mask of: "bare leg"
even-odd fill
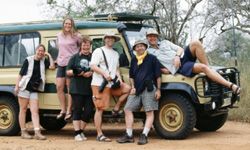
[[[119,98],[117,103],[115,104],[114,109],[116,111],[118,111],[123,103],[127,100],[127,98],[129,95],[131,88],[128,84],[124,83],[123,82],[122,89],[122,93],[123,93]]]
[[[37,98],[36,100],[30,100],[30,108],[32,120],[34,128],[35,129],[40,129],[39,113],[39,106]]]
[[[82,121],[81,122],[81,129],[84,130],[86,128],[87,124],[86,122]]]
[[[20,97],[18,97],[19,107],[20,107],[19,110],[20,108],[19,115],[19,121],[20,127],[22,130],[26,128],[26,116],[27,108],[29,103],[29,99],[24,98]]]
[[[69,91],[70,79],[68,78],[66,78],[66,83],[67,87],[68,91],[67,89],[68,93],[67,96],[68,94],[67,105],[67,114],[71,114],[72,110],[72,99],[70,93],[69,95]]]
[[[154,112],[152,111],[148,111],[150,112],[146,112],[146,116],[145,127],[147,127],[149,130],[151,128],[154,120]]]
[[[57,93],[60,103],[61,111],[61,113],[65,113],[66,111],[66,102],[64,90],[65,84],[65,78],[56,78]]]
[[[97,136],[103,135],[102,128],[101,129],[102,125],[102,118],[103,110],[96,109],[96,111],[94,117],[94,121],[97,132]]]
[[[202,47],[202,43],[199,41],[194,41],[190,43],[189,47],[191,52],[194,57],[198,57],[196,58],[198,59],[200,63],[207,65],[209,65],[208,60],[206,56],[206,55],[203,45]]]
[[[73,124],[74,128],[75,131],[79,131],[81,126],[81,121],[79,120],[73,120]]]
[[[125,111],[125,116],[126,128],[128,129],[132,129],[133,127],[134,117],[132,111],[126,110]]]
[[[232,83],[226,80],[218,73],[210,68],[206,65],[199,63],[195,63],[195,64],[192,71],[195,73],[199,73],[203,72],[204,73],[212,80],[225,86],[229,88],[231,84]]]

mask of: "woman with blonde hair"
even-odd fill
[[[71,118],[72,102],[71,97],[68,93],[68,97],[67,110],[66,107],[66,97],[64,91],[64,89],[66,84],[68,90],[66,91],[69,91],[69,86],[70,80],[66,76],[66,67],[71,57],[79,51],[80,43],[82,38],[80,33],[76,31],[76,29],[74,21],[71,17],[66,17],[63,22],[63,26],[62,30],[57,36],[57,44],[59,52],[58,51],[58,56],[56,61],[58,65],[56,77],[57,94],[60,102],[61,112],[57,115],[57,119],[65,119],[66,121],[70,119]]]

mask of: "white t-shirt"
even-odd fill
[[[107,73],[113,78],[115,77],[117,69],[119,69],[119,54],[115,50],[106,48],[105,46],[102,46],[104,47],[98,48],[93,52],[91,60],[90,65],[96,65]],[[103,76],[95,72],[93,74],[91,85],[100,86],[103,81]],[[107,69],[102,51],[103,50],[106,57],[109,69]],[[111,85],[110,82],[107,86],[108,87],[112,86]]]

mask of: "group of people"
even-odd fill
[[[121,38],[110,32],[103,36],[104,46],[98,48],[92,53],[91,49],[92,41],[90,37],[84,36],[77,32],[72,18],[66,18],[63,22],[63,30],[57,35],[57,43],[59,50],[58,56],[56,61],[58,65],[56,77],[57,92],[60,102],[61,110],[55,119],[62,119],[69,120],[72,116],[75,133],[74,140],[79,141],[88,140],[84,134],[84,130],[87,124],[90,120],[95,106],[94,122],[97,132],[97,136],[96,140],[102,142],[111,142],[111,139],[104,135],[102,128],[102,119],[103,111],[109,108],[110,100],[111,95],[119,97],[118,101],[112,110],[112,114],[116,116],[119,115],[121,105],[126,102],[124,108],[126,127],[126,133],[115,141],[119,143],[129,143],[134,142],[133,129],[132,127],[134,120],[133,112],[141,109],[142,106],[146,114],[146,119],[142,133],[139,137],[138,144],[141,145],[148,143],[148,134],[152,126],[154,119],[154,111],[158,109],[158,101],[161,96],[161,74],[172,74],[179,73],[187,77],[191,77],[198,73],[203,72],[211,79],[231,89],[236,94],[240,94],[240,87],[226,80],[219,74],[208,66],[208,62],[202,44],[198,41],[192,42],[184,49],[166,40],[159,41],[159,35],[157,31],[153,29],[149,29],[146,33],[146,40],[139,40],[134,43],[133,48],[136,56],[132,57],[129,71],[130,85],[124,82],[119,71],[119,54],[113,48],[114,43],[119,41]],[[26,112],[28,105],[30,106],[31,114],[35,133],[34,137],[36,139],[43,140],[47,138],[41,134],[39,121],[38,92],[44,90],[45,80],[45,68],[54,69],[55,65],[49,53],[46,54],[44,45],[39,45],[36,49],[35,55],[26,58],[19,74],[15,89],[20,105],[19,121],[21,129],[21,138],[28,139],[34,138],[27,132],[25,124]],[[68,94],[68,103],[66,106],[66,99],[64,91],[65,84],[67,86]],[[44,59],[46,55],[49,59]],[[195,62],[198,58],[199,63]]]

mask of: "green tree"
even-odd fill
[[[195,11],[196,6],[203,0],[186,0],[185,2],[189,7],[183,9],[180,4],[181,0],[96,0],[95,3],[90,4],[87,0],[48,0],[47,4],[50,10],[55,10],[55,16],[60,19],[62,16],[69,15],[73,16],[75,18],[84,18],[94,14],[103,13],[130,12],[134,13],[149,14],[161,17],[160,19],[152,21],[147,23],[154,25],[163,38],[167,39],[179,45],[184,45],[188,35],[188,33],[186,30],[188,27],[186,23],[195,17],[191,14]],[[44,10],[47,11],[47,9]]]

